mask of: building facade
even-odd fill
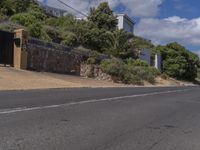
[[[117,14],[118,24],[118,29],[123,29],[128,32],[132,34],[134,34],[134,28],[135,22],[125,14]]]
[[[151,61],[151,54],[150,50],[146,49],[142,49],[141,51],[140,49],[139,58],[139,59],[146,62],[150,65],[152,64]]]
[[[141,51],[140,49],[139,58],[139,59],[148,63],[148,65],[149,65],[156,68],[156,69],[161,70],[162,68],[162,58],[160,53],[157,53],[153,56],[150,50],[146,49],[142,49]]]
[[[65,10],[52,7],[40,2],[38,2],[40,6],[46,13],[55,17],[62,17],[67,15],[69,13]]]
[[[157,53],[155,56],[155,62],[154,67],[159,70],[161,70],[162,64],[162,58],[160,53]]]

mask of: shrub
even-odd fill
[[[198,69],[197,78],[200,79],[200,68]]]
[[[90,57],[86,60],[86,64],[96,64],[96,59],[91,57]]]
[[[115,59],[107,59],[109,60],[105,60],[101,63],[100,67],[102,70],[102,71],[111,75],[118,78],[121,81],[126,84],[134,84],[141,85],[143,84],[143,80],[147,81],[152,84],[155,83],[155,77],[156,77],[161,74],[160,73],[158,70],[152,67],[146,66],[146,64],[141,61],[143,63],[139,63],[140,65],[144,65],[142,66],[134,66],[133,63],[136,64],[138,64],[139,60],[135,61],[138,62],[136,63],[132,59],[131,61],[129,60],[127,64],[122,61]]]
[[[143,85],[143,81],[142,80],[138,75],[133,75],[135,74],[129,73],[128,72],[124,74],[122,81],[123,83],[128,84]]]
[[[191,81],[195,79],[197,76],[197,71],[199,63],[199,57],[188,50],[184,47],[177,43],[170,43],[165,46],[159,46],[157,47],[157,51],[159,51],[161,53],[163,62],[162,71],[164,73],[171,77],[178,79]]]
[[[61,43],[65,45],[71,46],[75,46],[77,43],[77,39],[75,34],[70,32],[66,32],[68,33],[63,36],[63,41]]]
[[[139,59],[135,59],[137,60],[130,58],[126,60],[127,65],[132,66],[139,66],[148,67],[149,66],[148,63]]]
[[[153,84],[154,82],[155,84],[155,77],[157,77],[153,74],[154,73],[150,71],[153,69],[146,67],[141,67],[137,66],[139,67],[131,67],[130,72],[131,70],[131,73],[138,76],[143,80],[148,81],[148,82]]]
[[[33,37],[48,41],[51,41],[50,37],[49,37],[45,31],[43,29],[42,25],[39,23],[34,23],[29,26],[28,27],[29,34]]]
[[[1,21],[4,20],[8,19],[8,17],[0,13],[0,19]]]
[[[168,75],[167,74],[163,74],[162,73],[161,78],[166,80],[167,78],[168,80]]]
[[[38,22],[36,17],[29,13],[21,13],[14,15],[9,19],[14,22],[22,25],[28,27],[28,26],[33,24],[34,23]]]
[[[100,67],[102,70],[104,72],[116,77],[119,77],[121,80],[123,77],[123,75],[125,71],[125,66],[124,62],[117,59],[109,59],[102,61]]]
[[[147,73],[148,72],[152,74],[152,75],[156,77],[162,74],[161,73],[158,69],[157,69],[153,67],[145,67]]]
[[[63,40],[61,36],[62,32],[61,33],[58,29],[48,26],[43,26],[44,30],[48,35],[51,39],[53,41],[51,42],[59,43],[60,44],[62,40]]]

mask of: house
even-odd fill
[[[157,53],[155,56],[155,62],[154,60],[155,64],[154,62],[154,67],[159,70],[161,70],[162,64],[162,58],[160,53]]]
[[[116,17],[117,15],[118,23],[118,29],[123,29],[128,32],[132,34],[134,34],[134,28],[135,22],[129,17],[127,16],[129,15],[123,14],[117,14]]]
[[[154,67],[159,70],[161,70],[162,62],[162,58],[160,53],[156,53],[153,57],[151,51],[147,49],[142,49],[141,51],[140,49],[139,58],[141,60],[147,62],[150,66]]]
[[[67,15],[69,13],[65,10],[56,8],[49,6],[44,3],[40,2],[38,2],[39,5],[46,13],[55,17],[62,17]]]
[[[151,61],[152,63],[151,58],[151,54],[150,50],[146,49],[142,49],[141,51],[140,49],[139,58],[139,59],[146,62],[150,65],[152,64]]]

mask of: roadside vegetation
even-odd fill
[[[142,85],[145,83],[142,81],[146,81],[152,84],[156,83],[155,82],[155,78],[161,74],[158,70],[154,68],[149,66],[146,62],[139,60],[128,59],[125,61],[124,61],[117,59],[108,59],[101,62],[100,66],[103,71],[113,76],[114,80],[117,82],[121,81],[122,82],[126,84],[131,84]]]
[[[197,78],[200,82],[200,68],[198,68],[198,71]]]
[[[71,14],[64,17],[54,17],[44,12],[34,0],[4,0],[0,2],[0,29],[13,30],[20,26],[29,32],[30,36],[44,40],[74,47],[83,47],[90,50],[95,53],[106,54],[110,59],[103,60],[102,62],[98,62],[94,56],[91,56],[86,63],[99,65],[104,72],[111,75],[118,81],[128,84],[143,84],[143,80],[153,84],[157,76],[160,76],[164,78],[172,77],[181,80],[186,80],[193,81],[199,74],[198,68],[200,67],[200,64],[198,56],[194,54],[179,44],[177,43],[170,43],[165,46],[156,46],[151,43],[151,41],[130,34],[123,30],[117,30],[117,18],[113,14],[112,10],[109,8],[108,3],[102,3],[96,8],[91,8],[89,15],[87,20],[76,20]],[[150,49],[153,53],[158,52],[162,53],[163,63],[161,72],[151,67],[143,61],[138,60],[139,52],[143,48]]]

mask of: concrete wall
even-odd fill
[[[80,67],[82,62],[87,58],[84,54],[78,53],[72,50],[68,47],[66,47],[59,45],[48,43],[38,40],[34,39],[36,40],[31,39],[28,43],[28,69],[39,71],[53,72],[60,73],[64,73],[80,75]]]

